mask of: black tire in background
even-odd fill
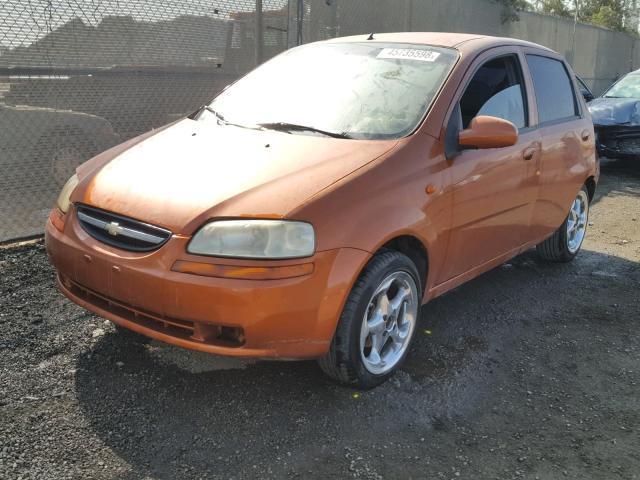
[[[38,165],[37,170],[38,174],[37,184],[46,190],[54,192],[59,191],[73,173],[77,167],[96,154],[97,150],[89,134],[76,131],[71,132],[49,133],[39,139],[34,149],[35,160]]]

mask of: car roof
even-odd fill
[[[399,43],[409,43],[420,44],[453,48],[465,53],[499,46],[512,45],[530,47],[552,52],[549,48],[530,42],[512,38],[473,34],[442,32],[400,32],[396,33],[373,33],[373,40],[368,40],[370,34],[365,34],[335,38],[327,41],[332,43],[349,42],[360,42],[365,41]]]

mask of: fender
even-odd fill
[[[429,135],[421,134],[410,143],[405,141],[390,153],[311,198],[306,204],[289,213],[286,217],[309,221],[318,231],[317,251],[339,248],[355,248],[373,254],[392,239],[406,235],[418,239],[427,251],[429,271],[425,292],[429,290],[440,271],[446,248],[451,221],[451,195],[446,186],[449,182],[449,171],[447,162],[442,154],[433,156],[433,150],[442,151],[441,145]]]

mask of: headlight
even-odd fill
[[[313,255],[315,248],[315,235],[312,225],[303,222],[272,220],[222,220],[209,222],[197,232],[189,244],[187,249],[189,253],[214,256],[263,259],[279,259],[307,257]]]
[[[57,200],[57,206],[63,213],[67,213],[69,209],[70,205],[70,197],[79,182],[77,174],[74,174],[65,184],[62,189]]]

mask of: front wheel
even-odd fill
[[[377,255],[371,260],[356,282],[347,300],[328,354],[319,361],[320,366],[327,375],[340,383],[361,388],[372,388],[382,383],[392,376],[406,356],[417,322],[420,303],[419,275],[416,266],[407,256],[395,251],[388,251]]]
[[[37,171],[37,180],[39,188],[48,190],[56,194],[74,172],[78,166],[90,158],[96,153],[96,149],[88,133],[84,134],[66,131],[48,133],[39,140],[34,148],[33,153],[38,166]]]
[[[580,249],[585,236],[588,222],[589,206],[589,196],[585,186],[583,186],[571,206],[569,214],[563,223],[554,234],[536,247],[538,255],[545,260],[559,262],[567,262],[572,260],[576,256]]]

